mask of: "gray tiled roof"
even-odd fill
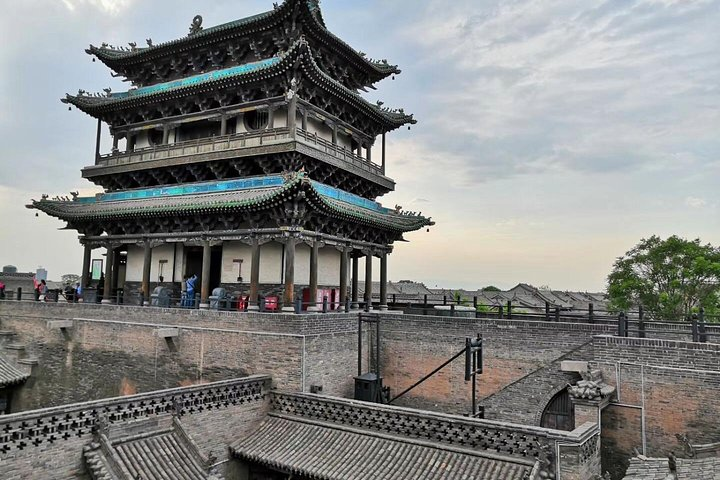
[[[24,382],[30,375],[24,373],[17,368],[10,362],[0,355],[0,387],[10,386]]]
[[[99,444],[92,444],[85,452],[85,461],[89,468],[93,480],[132,480],[139,478],[146,480],[165,480],[172,479],[195,480],[203,480],[208,479],[209,475],[196,457],[178,437],[173,431],[110,446],[109,449],[102,449]],[[120,470],[112,473],[112,463]],[[114,458],[110,463],[107,458],[108,452]]]
[[[315,479],[328,480],[401,479],[492,480],[516,480],[533,478],[533,465],[530,461],[490,455],[469,450],[424,442],[342,426],[270,413],[258,430],[231,446],[234,455],[246,461],[255,462],[273,469]]]
[[[691,480],[715,480],[720,479],[720,458],[693,459],[685,459],[679,458],[676,460],[677,468],[677,478]],[[665,480],[669,472],[668,462],[668,458],[640,458],[636,457],[631,459],[630,464],[627,470],[624,480]]]

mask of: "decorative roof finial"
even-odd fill
[[[153,47],[153,42],[151,38],[147,38],[149,39],[146,39],[146,44],[147,42],[148,47]]]
[[[193,18],[189,31],[189,36],[198,33],[203,29],[202,25],[203,19],[201,15],[197,15]]]
[[[127,44],[131,47],[131,51],[135,51],[137,50],[137,46],[136,42],[130,42]]]

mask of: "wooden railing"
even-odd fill
[[[379,175],[384,175],[381,166],[375,164],[362,157],[357,155],[343,146],[337,145],[317,135],[317,133],[312,133],[298,128],[296,131],[296,138],[304,144],[314,147],[318,150],[337,158],[345,161],[363,170]]]
[[[223,151],[287,142],[294,139],[321,152],[348,163],[362,170],[379,175],[383,175],[382,167],[354,153],[346,147],[334,144],[318,135],[298,128],[294,138],[289,128],[284,127],[252,132],[247,132],[204,138],[195,140],[135,149],[129,152],[118,152],[100,155],[96,162],[96,166],[111,166],[131,164],[155,160]]]
[[[109,166],[129,164],[161,159],[221,151],[260,146],[290,139],[290,130],[286,128],[277,128],[254,132],[246,132],[220,136],[216,136],[188,141],[142,148],[129,152],[114,153],[102,155],[97,159],[96,166]]]

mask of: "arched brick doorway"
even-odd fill
[[[567,388],[565,388],[556,394],[548,404],[544,410],[541,419],[541,427],[570,431],[574,429],[574,419],[573,408]]]

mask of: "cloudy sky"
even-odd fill
[[[384,81],[367,97],[414,113],[420,124],[388,135],[388,174],[397,181],[398,190],[380,201],[432,216],[437,226],[406,236],[410,243],[397,244],[390,261],[390,279],[417,279],[431,286],[478,288],[490,284],[508,288],[520,281],[559,289],[602,290],[613,261],[645,236],[676,234],[720,245],[720,0],[362,0],[323,0],[322,7],[328,28],[359,50],[400,65],[404,74]],[[23,208],[28,201],[44,193],[93,192],[93,186],[80,178],[80,168],[93,162],[95,121],[58,101],[68,91],[128,88],[83,52],[88,44],[163,41],[185,35],[193,15],[202,14],[206,27],[272,8],[271,0],[188,1],[90,0],[0,0],[0,205],[0,264],[13,264],[26,271],[45,265],[52,278],[80,270],[82,253],[75,232],[58,230],[63,223]]]

